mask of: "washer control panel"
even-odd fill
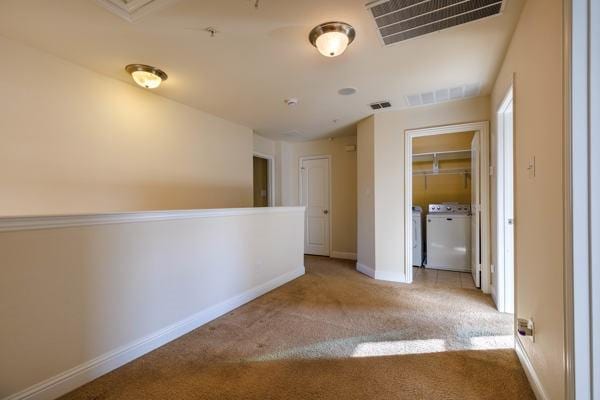
[[[429,204],[429,214],[441,213],[450,214],[470,214],[470,204],[446,203],[441,204]]]

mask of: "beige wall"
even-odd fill
[[[375,124],[375,117],[372,116],[359,122],[357,126],[357,242],[357,260],[358,264],[361,268],[374,269],[376,264],[375,259],[375,222],[374,175],[374,146]]]
[[[174,220],[114,223],[93,226],[84,221],[81,226],[41,228],[7,231],[15,219],[0,219],[0,253],[2,257],[2,278],[0,282],[0,355],[0,399],[103,356],[99,363],[58,380],[58,384],[36,398],[53,398],[150,350],[298,276],[303,273],[303,249],[304,213],[302,209],[264,208],[260,209],[197,211],[187,217],[177,214]],[[45,219],[43,223],[52,223],[54,219]],[[143,338],[151,338],[139,344]]]
[[[355,151],[349,152],[345,150],[345,145],[356,145],[356,135],[346,137],[340,137],[330,140],[326,139],[322,140],[296,143],[285,143],[284,147],[286,171],[285,175],[287,183],[284,187],[286,192],[284,198],[288,201],[284,205],[294,206],[299,204],[299,160],[301,156],[331,155],[331,198],[332,206],[331,213],[332,235],[331,240],[332,252],[356,254],[356,178],[357,168]]]
[[[458,175],[445,175],[426,176],[413,176],[413,205],[419,205],[423,210],[427,210],[429,204],[437,204],[447,202],[453,202],[467,204],[471,204],[471,181],[470,176]],[[470,158],[466,160],[456,160],[440,161],[439,165],[441,169],[452,168],[470,168],[471,164]],[[413,171],[424,170],[431,170],[431,162],[415,162],[413,165]]]
[[[495,114],[511,83],[514,75],[515,161],[515,202],[516,312],[519,317],[534,318],[536,333],[535,343],[527,339],[522,341],[527,354],[549,399],[562,399],[565,394],[563,353],[564,349],[563,250],[564,211],[563,192],[563,160],[562,19],[563,2],[559,0],[528,0],[525,6],[494,88],[491,102],[493,143],[495,143]],[[536,173],[534,177],[527,168],[530,160],[536,158]]]
[[[254,134],[254,151],[258,153],[273,156],[275,164],[275,204],[283,206],[299,206],[299,159],[303,156],[331,155],[331,168],[332,208],[331,213],[332,233],[331,242],[333,255],[352,257],[356,255],[357,232],[356,179],[357,169],[356,152],[345,152],[345,145],[357,145],[357,136],[339,137],[331,140],[327,139],[303,142],[290,142],[276,141]]]
[[[374,251],[374,257],[368,257],[376,264],[371,266],[379,275],[395,280],[404,280],[404,143],[406,130],[436,126],[488,120],[490,105],[487,96],[461,101],[451,102],[434,106],[379,113],[374,116],[374,131],[372,156],[364,155],[365,163],[361,163],[360,168],[366,168],[373,171],[373,204],[366,200],[359,209],[359,219],[364,220],[365,231],[357,233],[359,237],[370,238],[367,245],[375,249],[361,248],[368,254]],[[358,153],[371,150],[368,145],[364,148],[359,146]],[[368,231],[370,227],[374,227],[374,234]],[[372,160],[373,166],[365,165]],[[371,215],[374,220],[369,222]],[[366,132],[370,130],[365,126]],[[364,157],[360,154],[359,159]]]
[[[471,182],[470,175],[456,175],[442,175],[431,176],[413,176],[413,205],[421,206],[423,210],[427,210],[429,204],[448,202],[456,202],[466,204],[471,204]],[[413,148],[413,154],[462,150],[470,150],[474,132],[429,136],[414,138],[412,142]],[[468,169],[472,166],[470,158],[438,161],[440,169]],[[432,170],[432,162],[413,162],[413,171],[426,170]]]
[[[111,79],[44,53],[0,37],[0,52],[2,56],[2,79],[0,83],[0,215],[82,213],[133,210],[239,207],[252,205],[252,130],[237,125],[125,83]]]

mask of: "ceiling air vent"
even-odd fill
[[[373,110],[378,110],[382,109],[389,108],[391,107],[391,103],[388,101],[379,101],[381,102],[376,102],[369,105]]]
[[[499,14],[503,8],[503,0],[382,0],[368,3],[367,7],[375,20],[380,36],[385,45],[389,45],[420,36],[495,15]]]
[[[406,104],[410,107],[422,106],[446,102],[448,101],[464,99],[479,96],[481,87],[480,84],[467,84],[458,86],[420,93],[408,95],[406,97]]]
[[[98,3],[109,11],[125,19],[130,22],[133,22],[150,13],[156,11],[173,3],[179,0],[96,0]]]

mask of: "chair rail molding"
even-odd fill
[[[50,229],[68,227],[88,226],[110,224],[159,221],[204,218],[224,217],[263,214],[290,213],[304,213],[304,207],[271,207],[267,208],[247,208],[213,209],[181,210],[136,212],[69,215],[45,216],[32,216],[0,217],[0,232],[28,230]]]

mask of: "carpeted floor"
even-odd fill
[[[375,281],[355,271],[353,262],[316,257],[306,257],[306,275],[66,395],[63,399],[367,399],[535,399],[512,346],[512,317],[495,311],[491,298],[474,289],[465,288],[468,275],[415,270],[415,283],[411,285]]]

